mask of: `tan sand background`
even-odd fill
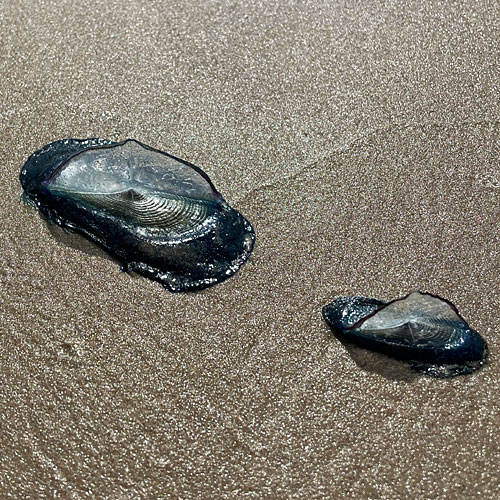
[[[263,1],[70,1],[0,0],[0,212],[0,498],[179,498],[494,499],[500,491],[499,244],[500,173],[499,164],[499,121],[500,6],[499,2]],[[171,294],[152,281],[120,272],[117,264],[79,238],[48,227],[34,210],[20,204],[19,170],[31,152],[58,138],[96,136],[117,140],[133,137],[202,166],[228,201],[254,223],[258,238],[252,260],[228,282],[195,294]],[[321,318],[321,306],[339,295],[358,294],[389,299],[416,288],[447,296],[489,343],[490,363],[474,375],[441,381],[415,375],[403,363],[338,342]]]

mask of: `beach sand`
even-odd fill
[[[370,2],[144,1],[0,1],[0,156],[2,160],[0,190],[0,498],[218,498],[494,499],[500,488],[499,247],[500,171],[499,166],[500,114],[498,81],[500,4],[496,2]],[[118,264],[82,238],[48,226],[35,210],[20,203],[19,171],[29,154],[61,137],[97,137],[119,140],[131,137],[202,166],[229,203],[252,221],[258,237],[252,259],[230,280],[202,292],[174,295],[148,279],[120,272]],[[491,352],[488,365],[472,375],[442,380],[417,375],[404,363],[338,341],[320,316],[322,306],[338,296],[354,294],[390,299],[415,289],[436,293],[454,302],[467,321],[486,338]]]

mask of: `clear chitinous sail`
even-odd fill
[[[333,331],[340,336],[368,349],[376,350],[400,359],[408,360],[415,371],[439,378],[446,378],[473,372],[484,364],[488,355],[488,349],[485,341],[460,315],[456,307],[446,300],[432,294],[415,291],[404,297],[388,302],[375,299],[355,296],[339,298],[323,307],[323,317]]]
[[[255,234],[252,226],[240,213],[229,206],[203,171],[194,165],[131,139],[118,143],[96,138],[87,140],[70,139],[53,142],[31,155],[21,170],[20,181],[23,188],[25,201],[38,209],[47,220],[82,234],[105,249],[122,264],[124,269],[136,272],[160,282],[173,292],[201,289],[223,281],[235,273],[248,258],[254,248]]]

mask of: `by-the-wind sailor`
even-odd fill
[[[334,332],[363,347],[383,352],[392,356],[410,361],[414,370],[433,376],[443,378],[473,372],[485,363],[488,353],[487,344],[477,332],[469,327],[467,323],[460,315],[456,307],[446,300],[432,294],[415,291],[406,296],[389,302],[363,297],[341,297],[323,307],[323,317]]]
[[[101,139],[68,139],[54,142],[34,153],[21,169],[20,179],[26,201],[39,209],[46,219],[68,229],[81,233],[105,249],[122,263],[124,268],[156,280],[173,291],[184,291],[204,288],[224,280],[236,272],[248,258],[254,246],[255,234],[251,225],[240,213],[229,206],[217,191],[207,175],[199,168],[187,162],[131,139],[118,143]]]

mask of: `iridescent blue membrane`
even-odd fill
[[[20,176],[25,201],[38,209],[47,220],[68,229],[82,234],[105,249],[121,263],[124,269],[136,272],[160,282],[173,292],[201,289],[222,281],[233,275],[248,258],[254,246],[255,234],[251,225],[241,214],[228,205],[205,173],[199,168],[185,161],[131,139],[118,143],[103,139],[92,138],[84,140],[70,139],[53,142],[33,154],[23,166]]]
[[[416,291],[404,297],[388,302],[375,299],[356,296],[339,298],[323,307],[323,317],[333,331],[340,337],[353,342],[362,347],[382,352],[397,358],[410,361],[414,370],[429,375],[442,378],[471,373],[481,367],[486,361],[488,354],[487,344],[481,336],[467,324],[453,304],[437,296]]]

